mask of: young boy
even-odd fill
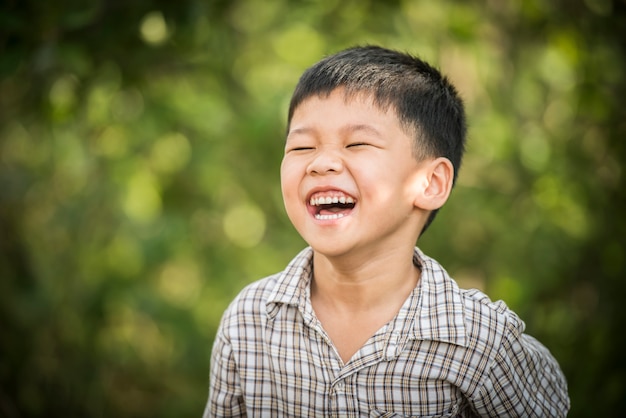
[[[565,378],[551,353],[535,339],[523,333],[525,325],[503,302],[493,302],[477,290],[461,290],[436,261],[423,254],[414,244],[447,199],[455,181],[464,148],[466,125],[463,105],[452,85],[435,69],[415,57],[374,46],[352,48],[321,60],[303,74],[292,96],[281,176],[282,193],[288,216],[308,246],[282,272],[256,282],[244,289],[224,314],[212,351],[210,393],[204,416],[309,417],[417,416],[422,417],[482,416],[505,417],[534,417],[565,416],[570,407]]]

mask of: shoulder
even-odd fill
[[[251,283],[242,289],[232,301],[224,312],[222,320],[222,326],[227,327],[233,325],[239,327],[243,325],[257,322],[259,317],[265,313],[267,302],[270,296],[274,291],[281,273],[276,273]]]
[[[249,333],[251,328],[257,329],[265,323],[269,317],[275,315],[276,306],[297,304],[302,299],[311,270],[312,251],[308,248],[299,253],[286,267],[283,271],[266,277],[249,284],[240,292],[230,304],[223,315],[220,328],[223,334],[232,335]]]
[[[472,326],[478,343],[489,340],[486,336],[491,332],[495,335],[488,366],[480,381],[478,389],[473,395],[474,406],[482,415],[521,417],[532,416],[559,417],[566,416],[569,406],[569,399],[566,379],[557,361],[547,347],[531,336],[525,333],[525,323],[501,301],[492,302],[485,296],[477,292],[468,293],[468,298],[480,313],[471,319],[470,322],[483,321]]]
[[[476,289],[460,289],[465,308],[464,313],[468,330],[471,333],[485,329],[489,329],[496,330],[499,334],[512,333],[519,336],[525,331],[525,324],[516,313],[507,306],[505,302],[501,300],[493,301],[484,293]]]
[[[520,333],[524,331],[525,325],[513,311],[502,301],[493,301],[484,293],[479,290],[473,289],[466,290],[459,287],[455,280],[450,277],[445,269],[435,260],[423,254],[420,250],[416,249],[416,262],[420,264],[422,271],[422,279],[420,291],[421,303],[420,326],[423,330],[418,332],[423,336],[439,339],[448,335],[447,341],[463,346],[479,345],[481,350],[486,350],[485,354],[491,354],[491,349],[501,343],[503,334],[510,332]],[[431,330],[425,333],[423,329]]]
[[[471,351],[487,354],[485,367],[478,380],[477,390],[472,393],[475,407],[482,413],[489,415],[506,416],[563,416],[569,408],[566,380],[556,360],[547,348],[534,338],[524,333],[526,324],[502,301],[491,301],[488,296],[477,290],[463,290],[466,324]]]
[[[472,377],[474,388],[497,360],[502,349],[508,340],[517,338],[524,333],[525,323],[502,301],[492,301],[485,293],[475,289],[461,289],[438,262],[420,252],[416,252],[422,267],[423,277],[421,288],[421,301],[418,327],[416,333],[419,337],[456,345],[454,353],[468,361],[467,367],[471,372],[464,375]]]

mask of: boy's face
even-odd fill
[[[374,105],[369,96],[360,94],[346,100],[343,90],[335,90],[326,98],[313,96],[303,101],[294,112],[287,137],[284,156],[281,167],[281,183],[284,202],[288,216],[305,241],[315,250],[328,256],[337,256],[361,250],[363,254],[375,254],[377,250],[393,248],[398,245],[414,245],[422,221],[414,204],[416,183],[420,182],[420,164],[412,155],[412,140],[402,128],[393,109],[384,111]]]

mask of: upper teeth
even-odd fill
[[[335,196],[333,197],[316,197],[318,198],[312,197],[310,200],[310,204],[313,206],[328,204],[334,204],[338,203],[345,204],[350,204],[354,203],[354,199],[349,196]]]

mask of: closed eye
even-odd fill
[[[354,147],[367,146],[371,144],[360,142],[356,142],[358,143],[352,143],[347,145],[347,149],[348,148]]]
[[[313,147],[295,147],[293,148],[292,148],[288,151],[300,151],[311,150],[315,148]]]

